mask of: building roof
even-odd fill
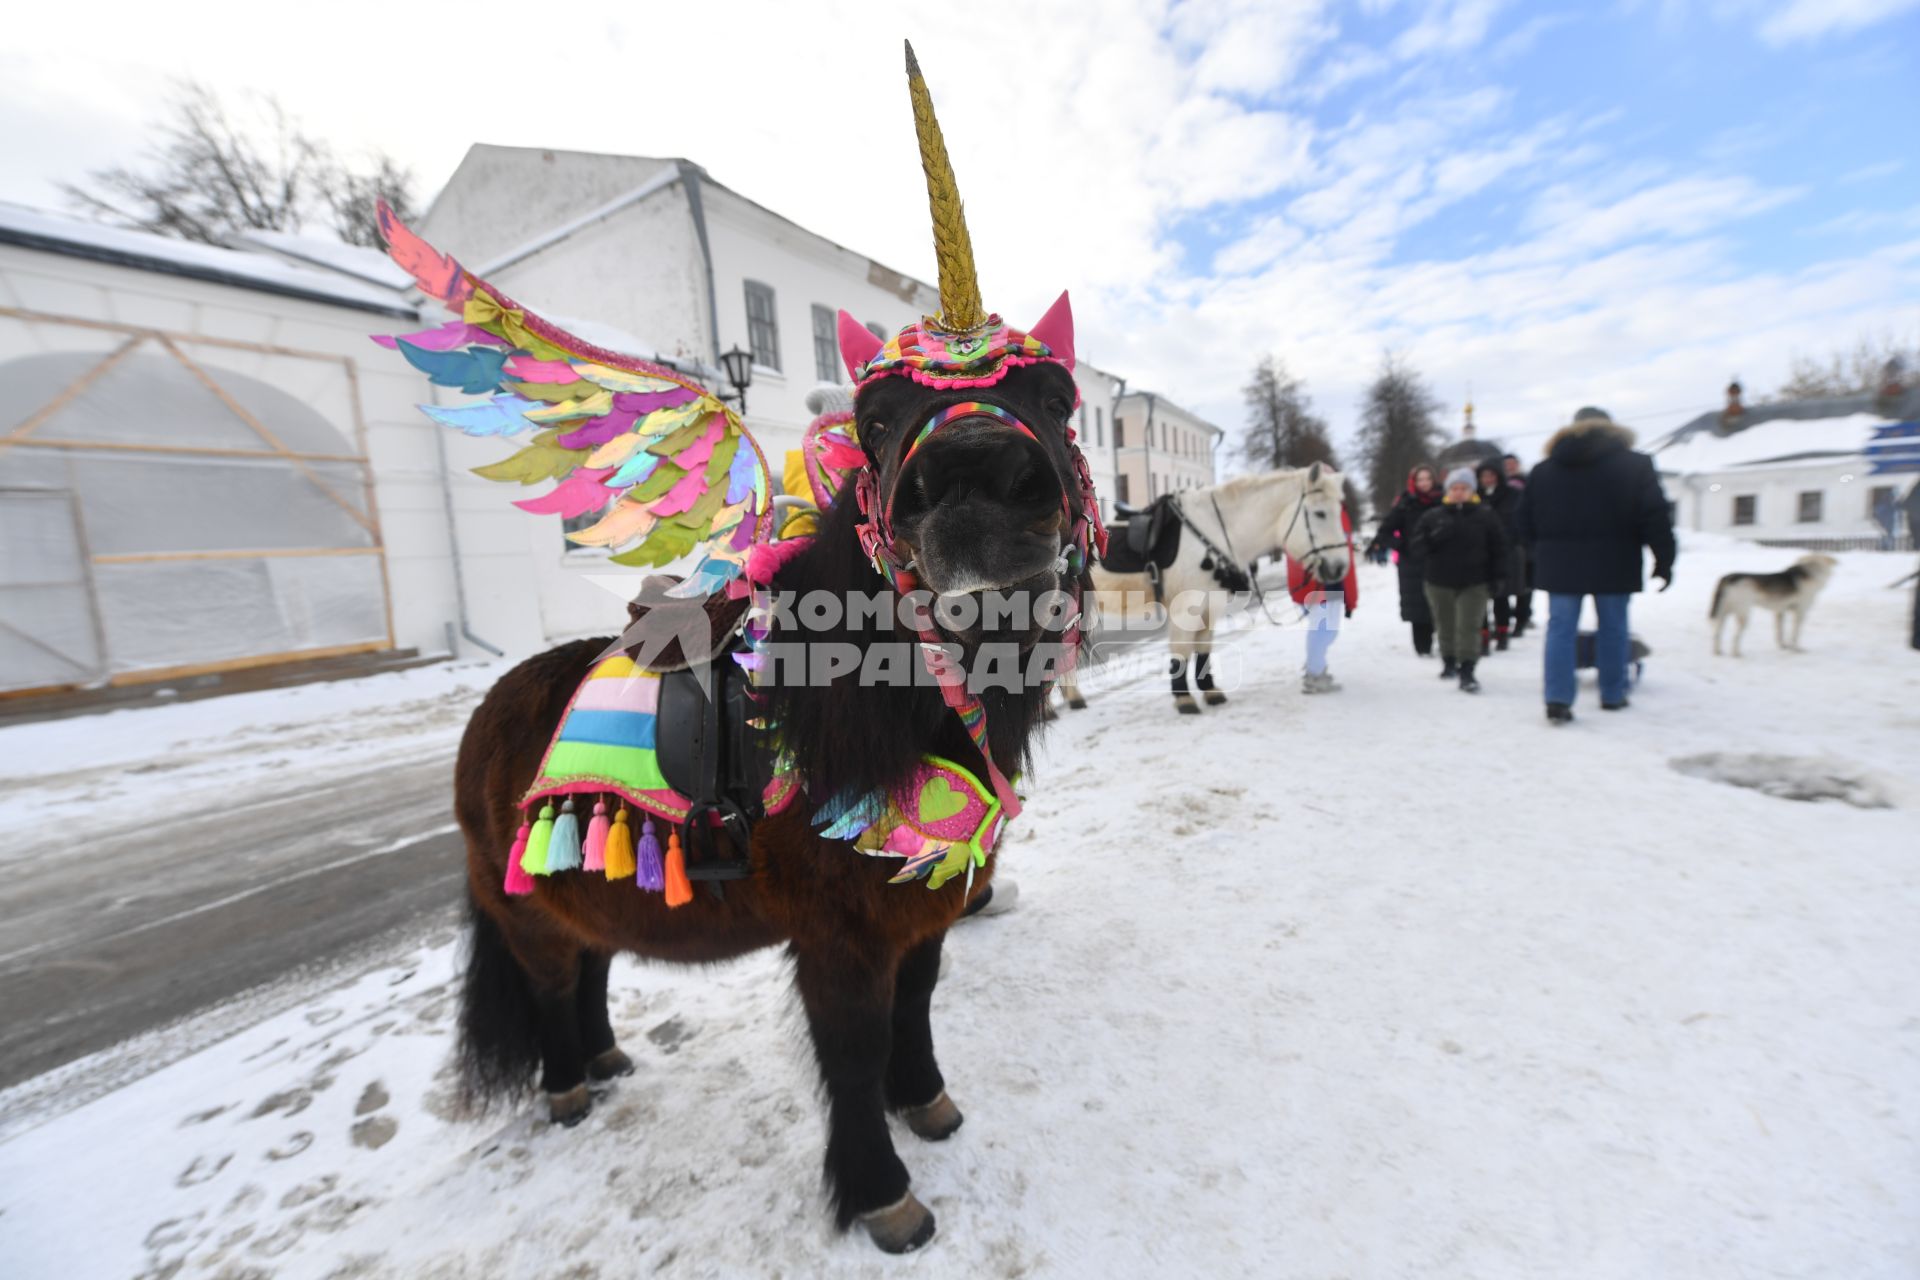
[[[314,266],[397,291],[412,289],[413,279],[385,253],[378,249],[348,244],[340,240],[278,231],[248,231],[239,236],[238,248],[258,248],[307,266]]]
[[[1875,430],[1889,422],[1920,417],[1920,387],[1887,401],[1868,393],[1846,397],[1748,406],[1730,426],[1719,411],[1704,414],[1648,446],[1658,469],[1667,474],[1689,474],[1794,463],[1860,458]]]
[[[0,201],[0,242],[27,248],[405,318],[418,314],[401,291],[334,266],[307,265],[269,252],[206,245],[131,229],[119,228]],[[339,245],[347,253],[370,252]]]

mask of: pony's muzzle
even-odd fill
[[[929,439],[914,457],[896,487],[894,527],[912,548],[923,582],[939,596],[1012,589],[1049,591],[1057,578],[1055,571],[1068,529],[1062,480],[1045,450],[1031,437],[987,419],[959,423]]]

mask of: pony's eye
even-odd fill
[[[877,419],[872,419],[861,424],[858,429],[860,441],[869,447],[874,447],[880,444],[886,436],[888,429],[886,423]]]
[[[1070,418],[1072,411],[1072,406],[1063,399],[1056,398],[1048,401],[1046,407],[1051,416],[1063,422]]]

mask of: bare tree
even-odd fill
[[[1443,437],[1434,419],[1442,407],[1419,374],[1400,356],[1390,351],[1383,353],[1380,371],[1368,391],[1357,436],[1362,464],[1367,472],[1368,494],[1376,511],[1384,511],[1394,501],[1412,467],[1431,460]]]
[[[211,88],[194,81],[178,84],[143,162],[93,172],[84,183],[63,184],[62,189],[73,206],[105,222],[209,244],[224,244],[248,230],[297,231],[317,215],[327,218],[341,238],[357,244],[376,244],[371,200],[382,195],[402,211],[411,208],[411,175],[385,155],[375,154],[366,170],[356,171],[338,162],[325,144],[313,138],[270,96],[254,99],[250,119],[239,119]]]
[[[384,198],[402,221],[412,221],[417,211],[414,205],[412,173],[385,154],[376,154],[370,170],[357,173],[337,167],[325,191],[335,230],[346,243],[376,248],[381,245],[376,214],[376,203]]]
[[[1325,421],[1310,412],[1311,400],[1302,381],[1291,376],[1283,362],[1265,355],[1256,367],[1251,381],[1242,390],[1250,414],[1240,453],[1252,465],[1264,470],[1307,466],[1317,461],[1338,468]]]
[[[1790,402],[1883,392],[1891,374],[1893,378],[1909,378],[1920,371],[1920,343],[1912,344],[1884,335],[1877,337],[1861,336],[1847,350],[1833,350],[1825,359],[1795,356],[1788,381],[1766,398],[1770,402]]]

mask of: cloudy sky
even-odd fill
[[[437,189],[472,141],[693,157],[722,182],[882,262],[929,277],[933,268],[901,68],[900,37],[912,37],[936,97],[969,211],[988,304],[1029,323],[1062,287],[1072,289],[1086,357],[1239,429],[1239,387],[1261,353],[1283,356],[1344,440],[1383,347],[1405,352],[1456,414],[1470,386],[1483,427],[1527,453],[1576,405],[1592,401],[1657,432],[1713,405],[1729,374],[1761,392],[1781,381],[1791,360],[1871,334],[1920,338],[1920,0],[1667,0],[1531,5],[1490,0],[1361,0],[1357,3],[1126,0],[990,5],[335,3],[298,12],[281,7],[67,3],[26,6],[0,37],[0,199],[57,207],[56,181],[135,155],[171,77],[194,76],[229,94],[265,90],[342,149],[385,148]]]

